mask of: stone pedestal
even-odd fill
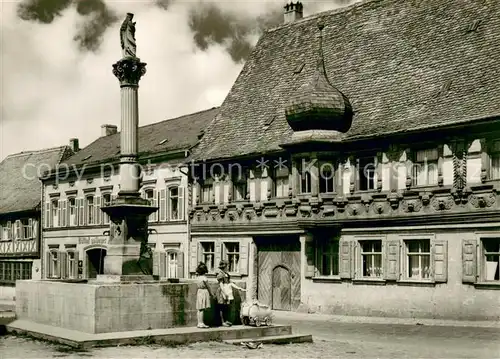
[[[110,240],[107,247],[107,254],[104,261],[104,274],[116,276],[133,275],[152,275],[152,269],[149,264],[151,259],[147,251],[148,225],[148,216],[152,213],[158,210],[158,208],[150,206],[148,201],[139,197],[138,195],[123,194],[119,193],[118,197],[112,205],[100,208],[110,216]]]

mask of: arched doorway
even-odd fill
[[[106,249],[102,248],[94,248],[86,251],[87,257],[87,278],[96,278],[98,274],[104,274],[104,259],[106,255]]]
[[[272,272],[272,310],[291,310],[291,275],[290,270],[282,266],[276,266]]]

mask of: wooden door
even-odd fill
[[[258,264],[257,291],[259,301],[270,306],[274,309],[281,310],[296,310],[300,304],[300,243],[297,237],[293,236],[287,237],[283,236],[279,237],[254,238],[257,246],[258,255],[257,258]],[[276,283],[280,283],[279,288],[274,288]]]
[[[273,269],[272,278],[272,309],[277,310],[291,310],[291,275],[290,270],[282,266],[278,266]]]

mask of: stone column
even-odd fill
[[[121,90],[121,119],[120,148],[120,193],[123,195],[130,195],[134,196],[138,195],[140,171],[137,161],[138,145],[138,89],[139,81],[146,71],[146,64],[141,62],[139,58],[124,58],[113,65],[113,74],[119,79]]]
[[[110,238],[104,263],[104,275],[98,276],[98,281],[116,281],[127,280],[152,279],[152,253],[148,244],[148,216],[156,211],[158,207],[152,207],[148,201],[140,197],[139,189],[140,177],[140,168],[137,161],[138,151],[138,85],[141,78],[146,72],[146,64],[141,62],[139,58],[132,56],[126,56],[113,65],[113,73],[119,81],[121,90],[120,177],[120,190],[116,199],[111,205],[100,208],[111,217]]]

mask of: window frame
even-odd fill
[[[199,243],[199,251],[198,262],[202,261],[206,264],[208,269],[209,273],[214,273],[217,268],[216,257],[217,251],[216,247],[217,245],[217,241],[213,240],[201,240],[197,243]],[[212,267],[208,265],[204,255],[208,253],[213,255],[212,256],[212,263],[213,261]],[[205,251],[203,245],[209,243],[213,244],[213,251]]]
[[[312,178],[311,167],[315,165],[315,161],[309,158],[300,158],[297,164],[297,172],[298,188],[299,194],[304,195],[308,195],[312,193]],[[306,168],[303,168],[305,164]]]
[[[90,226],[95,225],[97,225],[96,220],[97,220],[96,215],[96,209],[97,205],[96,201],[96,197],[95,193],[87,193],[89,194],[85,194],[84,199],[84,225]],[[89,198],[92,198],[92,211],[89,210]],[[92,218],[92,221],[88,220]],[[91,214],[91,217],[88,215]]]
[[[239,173],[231,173],[231,177],[232,199],[233,202],[238,201],[246,201],[249,193],[249,169],[242,169],[241,174],[241,178],[235,178]]]
[[[487,150],[488,158],[488,169],[489,167],[488,175],[488,179],[493,181],[500,180],[500,140],[494,140],[487,144],[488,152]],[[495,161],[497,162],[497,166],[493,166]],[[495,175],[496,172],[496,177]]]
[[[283,168],[273,168],[272,173],[272,189],[271,193],[273,198],[286,198],[289,196],[290,186],[290,174],[291,172],[289,166],[281,166],[286,168],[286,176],[283,172],[285,171]],[[281,190],[281,195],[278,195],[278,186]]]
[[[68,215],[67,222],[67,226],[70,227],[77,227],[78,225],[78,201],[76,196],[68,196],[67,201],[67,212],[68,210],[67,217]],[[71,211],[72,207],[74,209],[74,221],[72,221],[71,215]],[[74,201],[74,205],[72,206],[70,202]]]
[[[110,192],[103,192],[101,193],[102,207],[104,207],[109,206],[112,202],[113,198],[113,194]],[[104,212],[103,211],[102,218],[102,223],[105,225],[109,225],[110,223],[110,218],[108,214]],[[105,198],[109,196],[109,203]]]
[[[338,163],[334,161],[329,161],[324,159],[322,160],[318,160],[317,164],[318,166],[318,193],[322,195],[335,194],[336,192],[336,171],[338,168]],[[327,167],[331,167],[331,177],[327,178],[323,177],[324,170],[321,169],[325,165],[330,165]],[[323,183],[325,184],[326,191],[322,191]],[[330,191],[327,184],[331,181],[330,185],[332,186]]]
[[[433,281],[433,276],[434,270],[432,262],[432,239],[422,236],[422,238],[407,238],[403,239],[402,253],[404,260],[401,262],[402,264],[401,276],[403,280],[408,281],[425,282],[429,282]],[[410,264],[410,257],[419,257],[419,268],[421,272],[423,270],[422,265],[422,256],[428,257],[428,276],[423,278],[421,274],[420,277],[413,277],[409,274]],[[419,252],[410,252],[410,243],[415,243],[421,241],[428,241],[429,252],[422,252],[419,247]]]
[[[498,280],[492,279],[494,280],[488,280],[487,277],[488,274],[487,263],[492,261],[487,261],[487,256],[498,256],[497,264],[496,268],[496,272],[500,272],[500,252],[486,252],[484,240],[497,240],[500,248],[500,234],[496,236],[490,235],[492,236],[484,236],[484,235],[479,238],[479,255],[477,263],[478,269],[479,278],[481,283],[486,283],[491,284],[500,285],[500,277]]]
[[[357,181],[356,188],[358,192],[368,192],[377,190],[377,183],[378,177],[377,179],[378,174],[377,173],[378,159],[376,155],[371,156],[363,156],[357,158],[356,171]],[[373,174],[372,178],[366,177],[364,172],[364,168],[370,164],[374,165],[373,166]],[[366,188],[362,187],[362,182],[363,184],[366,180]],[[366,159],[367,163],[365,165],[364,162]]]
[[[59,278],[60,278],[60,253],[58,248],[49,248],[48,252],[50,256],[50,264],[49,273],[46,274],[46,277],[50,279]],[[55,274],[58,273],[58,275]]]
[[[229,264],[228,269],[228,273],[232,275],[240,275],[240,271],[241,263],[240,264],[241,256],[241,245],[242,247],[241,241],[237,240],[222,240],[222,248],[221,259],[223,259],[227,260]],[[236,266],[236,270],[230,270],[231,266],[231,262],[229,258],[229,255],[234,255],[238,258]],[[229,252],[227,246],[227,244],[236,245],[238,246],[238,251],[236,252]]]
[[[384,244],[385,238],[379,237],[371,237],[358,237],[354,238],[356,247],[355,257],[356,261],[355,268],[355,279],[361,280],[376,281],[385,281],[384,274],[385,276],[385,267],[384,263],[385,259],[385,248]],[[377,276],[364,276],[364,256],[373,256],[380,255],[380,274]],[[380,252],[370,251],[364,251],[363,244],[370,243],[380,242]]]
[[[60,220],[59,216],[61,212],[61,209],[59,208],[60,204],[60,202],[59,198],[51,198],[50,201],[50,228],[59,228],[60,224]]]
[[[341,249],[340,244],[340,238],[335,237],[321,238],[318,237],[314,238],[315,244],[315,254],[314,252],[316,272],[315,278],[331,278],[340,279],[341,264],[340,257],[340,253]],[[326,243],[335,242],[336,246],[337,252],[331,251],[328,252],[330,259],[331,273],[333,272],[333,265],[332,261],[336,253],[336,260],[337,274],[324,274],[323,271],[323,259],[325,255],[324,247]]]
[[[435,146],[433,147],[421,148],[417,148],[412,151],[411,183],[412,187],[431,187],[438,186],[439,180],[439,148]],[[435,159],[429,160],[427,155],[422,162],[418,160],[419,153],[425,152],[429,152],[431,151],[435,152]],[[417,170],[422,168],[422,165],[425,170],[425,183],[419,183],[420,174],[422,173]],[[431,183],[430,179],[429,166],[435,166],[435,172]]]
[[[214,194],[214,183],[212,179],[207,179],[201,183],[200,186],[200,192],[199,196],[201,205],[202,204],[210,204],[213,202]],[[208,196],[208,198],[205,198],[205,197],[206,192]]]
[[[4,283],[15,284],[16,280],[20,279],[21,280],[28,280],[32,279],[32,273],[33,261],[5,260],[0,260],[0,283]],[[16,278],[16,273],[20,272],[20,278]],[[10,274],[9,278],[7,278],[6,272]],[[15,268],[19,266],[19,271]],[[27,272],[28,276],[24,276]]]

